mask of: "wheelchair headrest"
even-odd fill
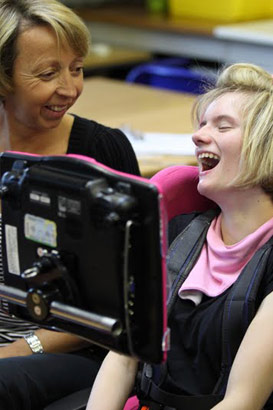
[[[198,178],[198,167],[194,166],[171,166],[160,171],[151,178],[151,181],[155,182],[159,185],[164,196],[169,220],[177,215],[185,213],[189,213],[197,211],[201,211],[201,212],[216,206],[216,204],[200,194],[197,190]]]

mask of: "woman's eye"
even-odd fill
[[[54,78],[55,72],[51,71],[49,72],[47,72],[40,74],[40,78],[44,79],[45,80],[50,80],[53,76]]]
[[[71,71],[77,74],[81,74],[83,71],[83,66],[79,66],[77,67],[76,67]]]

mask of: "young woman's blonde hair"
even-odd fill
[[[271,74],[270,74],[260,67],[252,64],[244,64],[234,64],[224,69],[220,75],[214,88],[199,97],[194,107],[193,114],[195,125],[199,124],[202,116],[209,104],[224,94],[232,92],[241,93],[245,95],[243,107],[243,128],[242,130],[243,138],[241,159],[239,173],[233,184],[242,187],[247,187],[259,185],[268,193],[273,193],[273,82]]]
[[[52,28],[56,34],[57,40],[59,44],[67,43],[74,50],[76,54],[82,57],[86,56],[89,50],[90,42],[90,35],[89,31],[81,19],[69,8],[55,0],[0,0],[0,99],[4,100],[5,95],[13,91],[13,83],[12,79],[14,62],[18,51],[16,48],[16,42],[19,34],[27,28],[39,25],[46,25]]]

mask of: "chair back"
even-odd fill
[[[193,212],[197,211],[201,212],[213,207],[217,207],[215,203],[200,194],[197,189],[198,179],[198,167],[194,166],[171,166],[160,171],[151,178],[151,181],[155,182],[159,185],[164,196],[166,206],[169,220],[180,214]]]

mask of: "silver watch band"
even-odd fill
[[[34,354],[44,353],[44,350],[40,340],[34,333],[32,333],[24,337],[25,341],[27,342],[30,348]]]

